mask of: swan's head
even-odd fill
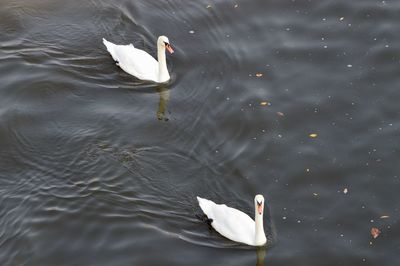
[[[165,36],[160,36],[158,39],[157,44],[158,42],[158,46],[162,46],[160,47],[167,49],[168,52],[172,54],[174,51],[171,46],[169,42],[169,39]]]
[[[259,215],[262,215],[263,214],[264,204],[264,198],[261,194],[257,194],[259,195],[256,195],[254,199],[255,205],[256,210]]]

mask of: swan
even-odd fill
[[[170,80],[170,76],[167,68],[165,50],[172,54],[174,51],[171,46],[167,37],[165,36],[160,36],[157,41],[157,49],[158,61],[153,58],[150,54],[140,49],[135,48],[132,44],[126,45],[117,45],[110,42],[103,38],[103,42],[107,49],[118,66],[126,72],[142,80],[147,80],[159,83],[163,83]]]
[[[248,215],[241,211],[227,206],[224,204],[217,204],[210,200],[197,197],[197,199],[202,210],[208,218],[211,223],[211,225],[218,233],[231,240],[253,246],[262,246],[266,244],[267,240],[264,232],[263,225],[264,197],[261,195],[256,195],[254,199],[255,211],[255,221],[251,219]]]

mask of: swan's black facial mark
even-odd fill
[[[260,203],[257,199],[256,201],[257,205],[257,211],[261,216],[263,209],[263,202],[261,201]]]
[[[166,42],[164,42],[165,46],[165,47],[168,51],[168,52],[172,54],[173,52],[174,54],[174,51],[170,44]]]

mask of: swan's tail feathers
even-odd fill
[[[200,197],[197,197],[197,199],[199,203],[199,205],[203,212],[208,216],[209,216],[210,212],[212,207],[215,203],[210,200],[205,199]]]
[[[108,41],[104,38],[103,39],[103,44],[106,46],[107,50],[111,55],[114,60],[114,61],[118,61],[116,57],[115,50],[114,51],[115,46],[116,45]]]

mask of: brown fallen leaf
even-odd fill
[[[262,77],[264,75],[261,73],[256,73],[256,75],[255,73],[256,77]]]
[[[374,239],[376,239],[379,235],[381,232],[378,228],[372,227],[371,230],[371,234]]]
[[[308,135],[310,136],[308,137],[312,138],[316,138],[318,135],[316,133],[312,133]]]

